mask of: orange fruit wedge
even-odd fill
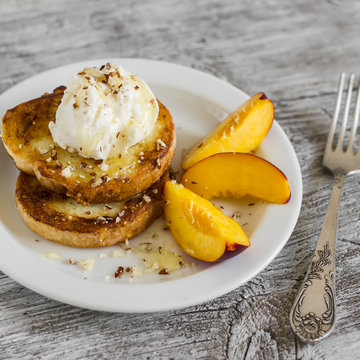
[[[253,154],[239,153],[224,153],[213,155],[197,163],[185,172],[180,182],[187,188],[204,198],[209,199],[213,197],[228,197],[241,198],[246,195],[258,198],[271,203],[283,204],[288,202],[290,198],[290,188],[288,180],[284,174],[275,166],[269,162]]]
[[[165,218],[175,239],[182,249],[188,254],[197,259],[210,262],[215,261],[221,257],[226,250],[231,251],[235,250],[238,245],[249,246],[250,242],[244,233],[239,224],[228,217],[215,207],[207,200],[202,198],[183,186],[172,181],[168,181],[165,185],[164,193],[165,199],[164,210]]]
[[[182,166],[186,170],[201,160],[214,154],[226,152],[250,152],[254,150],[259,146],[271,127],[274,117],[274,106],[264,93],[257,93],[248,100],[221,122],[217,127],[201,140],[188,152],[183,161]]]

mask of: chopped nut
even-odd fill
[[[238,218],[242,217],[242,213],[239,211],[235,211],[232,215],[231,217],[234,218]]]
[[[162,148],[166,148],[166,145],[161,139],[157,139],[156,143],[157,147],[157,151],[158,151]]]
[[[43,155],[49,152],[49,149],[45,148],[40,148],[39,151],[40,155]],[[21,150],[22,145],[20,143],[19,147]]]
[[[160,273],[158,274],[163,275],[168,275],[169,273],[168,269],[166,268],[164,268],[158,272]]]
[[[148,253],[152,251],[152,246],[151,248],[152,243],[150,242],[146,242],[139,244],[143,246],[144,244],[145,246],[144,250]]]
[[[46,253],[42,254],[44,257],[52,260],[60,260],[62,259],[61,255],[57,254],[59,253],[52,252],[48,252],[50,253]]]
[[[107,171],[109,169],[109,165],[104,162],[102,163],[101,163],[100,167],[102,171]]]
[[[89,183],[91,183],[91,187],[96,187],[102,184],[103,182],[101,178],[97,178],[96,180],[94,179]]]
[[[72,264],[77,264],[77,260],[75,258],[71,257],[68,259],[69,264],[74,265]]]
[[[58,160],[56,160],[55,168],[58,169],[62,169],[63,168],[63,164]]]
[[[147,195],[145,194],[143,197],[143,199],[146,201],[144,202],[150,203],[151,202],[151,198]]]
[[[66,178],[69,178],[71,176],[72,170],[71,172],[71,168],[72,167],[68,166],[66,167],[61,171],[61,175]]]
[[[140,267],[134,266],[131,269],[131,273],[133,277],[141,277],[143,275],[143,271]]]
[[[52,151],[51,149],[51,159],[53,160],[57,160],[57,152],[54,148]]]
[[[107,224],[107,222],[108,222],[106,218],[102,216],[99,216],[98,218],[97,216],[96,223]]]
[[[114,277],[117,278],[121,278],[122,274],[123,274],[124,268],[121,266],[119,266],[117,270],[114,274]]]
[[[108,182],[109,180],[109,176],[106,174],[102,176],[101,179],[103,182]]]
[[[81,268],[83,270],[88,271],[92,270],[95,264],[95,260],[92,258],[88,258],[83,260],[78,263],[79,268]]]
[[[112,250],[110,254],[111,256],[115,258],[120,257],[124,257],[125,255],[125,251],[121,249],[114,249],[116,250]]]

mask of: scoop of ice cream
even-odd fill
[[[105,160],[110,157],[125,154],[130,147],[140,142],[151,133],[158,116],[159,108],[155,96],[144,81],[116,64],[109,63],[98,68],[86,68],[71,79],[64,93],[61,103],[57,109],[55,122],[49,122],[49,128],[54,141],[61,147],[70,151],[76,150],[83,157]]]

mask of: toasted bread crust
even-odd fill
[[[84,215],[84,206],[63,195],[51,191],[41,185],[36,178],[21,172],[18,178],[16,186],[16,202],[19,213],[30,229],[45,238],[68,246],[85,247],[98,247],[109,246],[137,236],[157,218],[162,214],[162,195],[165,182],[170,178],[167,170],[158,181],[142,193],[120,204],[121,212],[107,217],[107,213],[119,208],[119,204],[112,203],[104,204],[104,210],[100,217],[98,212],[94,214]]]
[[[41,184],[47,188],[59,193],[64,193],[83,204],[125,200],[146,189],[159,179],[168,167],[174,154],[176,141],[174,127],[170,113],[159,101],[159,115],[153,131],[144,141],[131,147],[125,156],[117,158],[111,158],[106,161],[109,167],[105,172],[97,160],[82,157],[76,152],[72,153],[61,148],[53,142],[48,126],[49,122],[55,120],[56,111],[60,103],[65,87],[58,87],[54,92],[23,103],[7,111],[3,118],[2,125],[2,137],[5,147],[19,169],[27,174],[35,175]],[[66,173],[64,168],[68,168]]]

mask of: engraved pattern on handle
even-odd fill
[[[334,281],[335,259],[335,245],[337,229],[337,212],[340,200],[341,193],[341,189],[345,175],[341,173],[335,173],[334,182],[329,203],[315,253],[303,283],[298,293],[290,313],[290,324],[294,332],[300,340],[309,343],[313,343],[323,338],[329,334],[334,327],[335,319],[335,285]]]
[[[329,244],[327,242],[323,249],[317,251],[318,258],[312,261],[309,272],[300,290],[290,314],[290,322],[293,329],[296,334],[302,341],[312,343],[326,336],[331,330],[334,324],[335,316],[334,285],[334,280],[333,271],[329,270],[333,265],[331,259],[333,256],[329,248]],[[309,298],[307,305],[305,302],[307,297],[313,295],[317,296]]]

